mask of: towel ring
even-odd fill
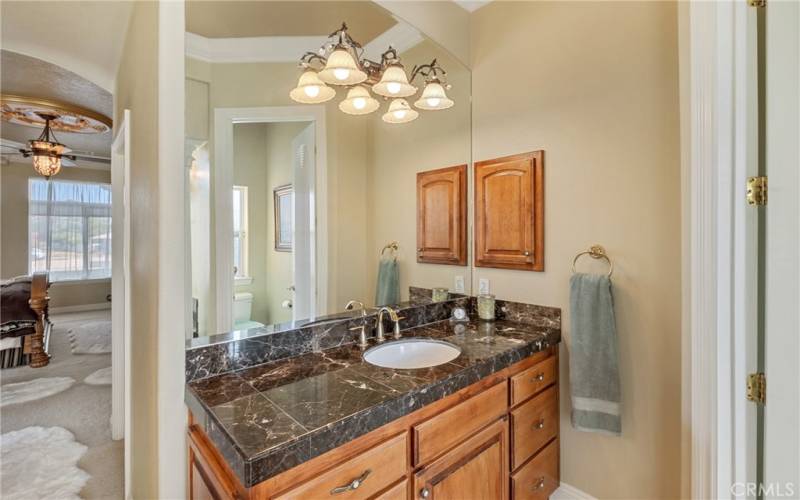
[[[576,273],[576,264],[580,257],[584,255],[588,255],[594,259],[605,259],[609,265],[609,270],[607,276],[610,278],[613,272],[613,263],[607,254],[604,248],[600,245],[595,244],[591,246],[588,250],[578,253],[573,260],[572,267],[572,274]]]
[[[381,258],[382,257],[387,249],[396,253],[399,249],[399,243],[396,241],[392,241],[383,247],[380,253]]]

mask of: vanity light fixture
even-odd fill
[[[419,114],[417,111],[411,108],[406,100],[401,98],[392,100],[388,112],[381,117],[384,122],[395,124],[411,122],[417,118]]]
[[[346,99],[339,104],[339,109],[345,113],[353,115],[359,115],[368,114],[378,109],[380,105],[378,101],[370,95],[367,89],[364,86],[358,85],[351,88],[348,92]]]
[[[378,95],[391,100],[389,110],[382,117],[386,123],[405,123],[415,119],[420,115],[402,98],[415,95],[419,89],[412,84],[417,75],[424,79],[425,88],[421,97],[414,103],[417,108],[425,110],[442,110],[453,106],[454,102],[447,97],[445,90],[451,88],[446,82],[446,73],[434,59],[432,63],[420,66],[415,66],[409,79],[395,49],[391,46],[381,56],[381,61],[377,62],[364,58],[364,48],[347,33],[347,25],[343,23],[341,28],[330,34],[329,39],[317,52],[307,52],[301,57],[299,65],[303,70],[297,85],[290,93],[290,97],[297,102],[308,104],[317,104],[331,100],[337,91],[328,85],[349,87],[346,98],[339,104],[339,109],[347,114],[356,115],[368,114],[380,108],[380,102],[370,95],[369,88]]]

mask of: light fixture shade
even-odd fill
[[[362,115],[371,113],[378,109],[380,105],[378,101],[370,95],[367,89],[363,86],[359,85],[350,89],[346,98],[339,105],[339,109],[345,113],[353,115]]]
[[[414,104],[417,108],[425,110],[441,110],[449,108],[453,106],[454,102],[447,97],[444,87],[439,82],[433,81],[426,85],[420,98]]]
[[[418,117],[419,113],[410,107],[408,103],[405,99],[399,98],[401,99],[394,99],[391,103],[387,112],[382,117],[383,121],[395,124],[402,123],[406,123],[414,120]]]
[[[307,104],[316,104],[325,102],[331,99],[335,96],[335,90],[324,83],[319,77],[316,71],[307,68],[302,74],[299,79],[297,87],[290,91],[290,96],[294,101]]]
[[[367,74],[360,69],[352,55],[346,50],[342,48],[337,48],[329,55],[325,68],[319,74],[319,78],[325,83],[337,85],[355,85],[367,80]]]
[[[405,97],[410,96],[416,93],[417,88],[409,83],[404,69],[402,65],[393,64],[388,66],[384,71],[380,81],[372,87],[374,93],[387,97]]]
[[[69,150],[61,144],[47,141],[37,140],[28,141],[32,150],[33,166],[34,170],[39,174],[46,177],[50,177],[59,173],[62,166],[61,155]]]

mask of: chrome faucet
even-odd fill
[[[394,322],[393,337],[397,339],[401,338],[399,321],[403,318],[398,316],[395,310],[385,305],[384,307],[380,308],[378,312],[376,334],[376,340],[382,343],[385,339],[385,334],[383,322],[383,314],[388,312],[390,319]]]
[[[365,306],[361,301],[354,300],[350,300],[345,306],[345,310],[352,310],[357,306],[361,311],[362,324],[359,326],[350,328],[349,331],[359,331],[359,346],[364,347],[368,345],[366,333],[366,318],[367,314]]]

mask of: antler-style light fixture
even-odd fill
[[[67,147],[57,141],[55,135],[50,127],[50,122],[59,117],[55,115],[43,113],[37,113],[45,122],[44,129],[38,138],[28,141],[30,150],[19,150],[24,157],[33,157],[33,166],[34,170],[41,175],[48,178],[59,173],[62,166],[62,157],[68,158],[75,161],[75,158],[64,154],[70,151]]]
[[[424,79],[425,85],[422,95],[413,105],[422,110],[442,110],[453,106],[454,102],[447,97],[445,90],[451,88],[446,82],[446,72],[440,67],[435,59],[429,64],[414,67],[409,79],[396,50],[391,46],[382,54],[380,63],[365,58],[363,46],[348,35],[347,26],[344,22],[341,28],[329,35],[329,40],[316,52],[307,52],[301,57],[299,65],[303,70],[297,85],[290,93],[290,97],[297,102],[309,104],[323,103],[333,98],[337,91],[328,85],[349,87],[346,98],[339,103],[339,110],[352,115],[364,115],[376,111],[381,103],[371,95],[368,89],[386,99],[391,99],[389,109],[381,118],[388,123],[406,123],[415,120],[419,115],[404,98],[416,94],[418,90],[411,82],[418,76]]]

